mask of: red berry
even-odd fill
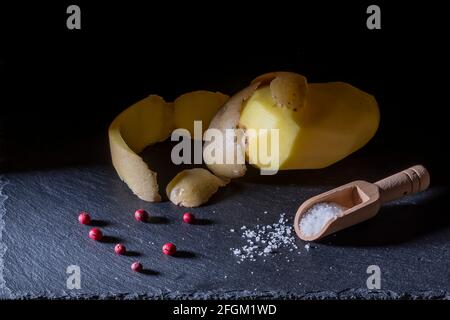
[[[126,251],[126,247],[122,244],[117,244],[114,249],[114,250],[117,255],[121,255],[125,253]]]
[[[103,235],[101,230],[97,228],[94,228],[90,230],[89,234],[89,238],[93,239],[91,240],[100,241],[102,239]]]
[[[141,272],[143,267],[142,268],[142,264],[139,262],[136,262],[132,263],[131,267],[132,271],[137,272]]]
[[[148,217],[148,213],[146,211],[142,209],[137,209],[139,210],[136,210],[134,215],[136,220],[143,222],[147,221]]]
[[[183,216],[183,220],[185,223],[192,224],[195,222],[195,217],[192,213],[186,212]]]
[[[176,250],[176,246],[174,244],[170,243],[165,243],[162,248],[162,252],[167,255],[171,255],[175,254]]]
[[[78,219],[79,223],[82,224],[86,225],[90,224],[91,220],[90,216],[86,211],[85,213],[84,211],[79,214]]]

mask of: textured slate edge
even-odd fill
[[[11,291],[7,288],[5,280],[3,276],[4,266],[4,260],[3,258],[6,252],[7,247],[2,241],[2,234],[5,227],[5,223],[3,218],[6,213],[6,209],[4,204],[8,197],[7,195],[3,194],[3,188],[9,183],[4,176],[0,175],[0,299],[4,297],[11,297]]]
[[[181,292],[169,292],[158,294],[141,294],[135,293],[113,294],[102,294],[98,295],[86,294],[70,294],[66,293],[62,295],[43,293],[40,295],[32,295],[28,294],[22,295],[12,295],[11,299],[23,300],[32,299],[71,300],[221,300],[226,299],[233,300],[242,299],[246,300],[261,299],[300,300],[450,300],[450,292],[442,290],[431,291],[401,292],[397,292],[386,290],[350,289],[346,289],[341,291],[326,291],[308,292],[304,294],[295,294],[287,292],[269,291],[256,293],[252,291],[214,291],[183,293]]]

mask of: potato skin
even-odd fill
[[[207,91],[195,91],[178,97],[175,103],[167,102],[161,97],[156,95],[151,95],[133,104],[118,115],[111,124],[108,131],[112,163],[118,175],[140,199],[151,202],[161,201],[157,179],[157,173],[138,155],[144,148],[155,143],[166,140],[177,126],[186,129],[190,130],[190,127],[183,127],[193,123],[189,120],[200,118],[203,121],[209,122],[217,109],[229,98],[225,95]]]
[[[151,202],[156,202],[161,200],[159,193],[156,172],[152,171],[138,154],[148,145],[165,140],[170,134],[173,128],[173,105],[164,101],[160,96],[154,95],[150,96],[132,105],[117,116],[111,124],[108,131],[111,155],[114,168],[119,176],[140,199]]]
[[[296,110],[304,107],[308,90],[308,85],[306,77],[296,73],[288,72],[273,72],[271,73],[264,74],[254,79],[251,83],[259,83],[263,85],[269,85],[271,91],[272,97],[278,106]]]
[[[221,131],[224,137],[227,129],[235,130],[238,129],[241,110],[244,102],[253,94],[260,84],[261,83],[254,83],[233,96],[227,102],[218,112],[212,120],[209,129],[217,129]],[[215,174],[220,177],[230,178],[237,178],[245,175],[246,171],[245,159],[243,164],[238,163],[226,164],[225,161],[226,153],[223,154],[224,158],[221,164],[215,163],[208,153],[204,153],[204,160],[209,169]],[[217,148],[221,147],[225,149],[225,152],[234,152],[231,150],[239,150],[245,158],[245,153],[246,148],[241,139],[237,141],[226,141],[224,145],[221,146],[217,143],[213,146]],[[205,141],[204,150],[212,143],[215,142]]]
[[[171,181],[166,188],[166,193],[168,197],[174,204],[186,207],[197,207],[207,202],[212,195],[217,192],[218,188],[226,185],[228,181],[219,178],[207,170],[202,168],[195,168],[188,170],[184,170],[177,174]]]

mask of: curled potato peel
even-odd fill
[[[113,166],[119,176],[140,199],[151,202],[161,201],[157,179],[157,173],[149,167],[138,154],[147,146],[166,140],[177,127],[193,125],[194,120],[210,121],[215,112],[209,109],[216,110],[229,98],[224,94],[205,91],[198,91],[183,95],[173,103],[166,102],[160,96],[152,95],[132,105],[117,116],[110,125],[108,132]],[[188,114],[185,119],[175,121],[175,114]]]
[[[221,177],[230,178],[236,178],[245,175],[246,169],[245,160],[238,161],[237,157],[245,157],[245,152],[246,148],[245,143],[240,135],[236,133],[236,139],[222,139],[222,141],[206,141],[204,147],[204,151],[213,146],[215,149],[222,148],[225,152],[222,153],[223,157],[219,163],[207,152],[203,153],[204,160],[210,170],[215,174]],[[239,126],[239,120],[243,103],[252,96],[260,84],[259,82],[252,84],[229,99],[227,103],[221,108],[212,120],[209,128],[221,131],[223,137],[226,137],[226,131],[227,129],[235,131],[235,133]],[[227,158],[232,158],[236,160],[232,163],[226,163],[227,153],[232,155]]]
[[[155,95],[151,95],[128,108],[116,117],[109,127],[109,137],[110,147],[113,165],[119,176],[139,198],[148,201],[153,202],[161,200],[158,190],[157,176],[156,172],[152,171],[138,154],[148,145],[165,140],[170,134],[173,128],[173,105],[165,102],[161,97]]]
[[[302,108],[305,104],[308,87],[307,79],[302,75],[290,72],[272,72],[260,76],[253,80],[252,83],[268,84],[269,85],[272,97],[278,106],[296,110]]]
[[[217,191],[219,187],[225,186],[230,180],[221,179],[205,169],[201,168],[193,168],[195,169],[185,170],[177,174],[168,185],[166,189],[167,196],[174,204],[186,207],[196,207],[208,201],[211,196]]]

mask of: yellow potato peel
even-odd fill
[[[177,174],[168,185],[166,189],[167,196],[174,204],[186,207],[197,207],[208,201],[213,194],[217,192],[218,188],[226,185],[230,181],[226,179],[221,179],[205,169],[201,168],[193,168],[195,169],[184,170]]]
[[[112,163],[118,175],[140,199],[151,202],[156,202],[161,200],[156,174],[139,155],[147,146],[166,140],[175,128],[192,129],[194,120],[200,120],[208,123],[217,111],[229,97],[219,92],[196,91],[187,93],[177,98],[176,103],[167,103],[161,96],[153,95],[139,101],[123,111],[113,121],[108,130]]]
[[[160,96],[152,95],[129,107],[116,117],[109,127],[109,140],[113,166],[116,170],[119,176],[138,197],[143,200],[153,202],[161,201],[157,180],[157,176],[156,172],[152,171],[138,154],[148,145],[165,140],[171,133],[173,129],[173,105],[164,101]]]

